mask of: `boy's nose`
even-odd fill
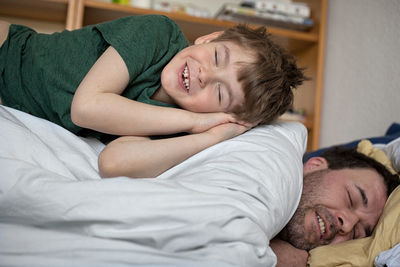
[[[202,66],[200,66],[199,69],[198,78],[200,87],[203,88],[208,84],[212,77],[212,75],[208,69]]]

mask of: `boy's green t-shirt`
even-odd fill
[[[105,135],[74,125],[71,120],[70,109],[74,93],[84,77],[96,61],[110,45],[116,49],[127,65],[130,77],[130,83],[122,95],[134,100],[155,105],[169,106],[168,104],[157,102],[150,98],[159,87],[161,73],[165,65],[181,50],[187,46],[188,42],[179,28],[174,22],[165,16],[148,15],[146,16],[131,16],[112,21],[85,27],[79,30],[50,34],[40,34],[29,28],[23,26],[11,25],[8,38],[0,50],[0,75],[0,92],[3,104],[51,121],[60,125],[76,134],[84,136],[92,136],[103,140]]]

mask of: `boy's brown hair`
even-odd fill
[[[294,96],[292,90],[301,84],[306,78],[303,73],[303,69],[297,67],[295,58],[271,40],[271,36],[264,27],[253,29],[242,23],[223,32],[220,36],[213,40],[213,42],[228,41],[233,42],[248,51],[256,58],[255,62],[248,64],[244,64],[239,68],[238,75],[238,80],[242,85],[245,96],[245,103],[234,112],[240,120],[244,120],[251,123],[268,124],[275,120],[292,106]]]

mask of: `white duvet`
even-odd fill
[[[123,177],[108,179],[100,179],[97,167],[97,155],[104,145],[97,141],[80,138],[51,123],[0,105],[0,266],[245,266],[275,266],[276,258],[269,246],[269,240],[281,230],[293,213],[299,201],[302,183],[302,165],[301,160],[306,144],[306,130],[301,124],[290,122],[256,128],[238,137],[212,147],[198,154],[154,179],[131,179]]]

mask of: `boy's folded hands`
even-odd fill
[[[218,143],[229,139],[239,135],[245,132],[250,129],[250,128],[240,124],[236,123],[225,123],[216,126],[208,130],[206,133],[210,134],[214,136],[214,138],[219,139]]]
[[[213,138],[219,140],[219,142],[232,138],[239,135],[256,126],[258,123],[251,123],[244,121],[238,120],[234,114],[230,113],[218,112],[220,113],[195,113],[194,125],[190,133],[194,134],[199,133],[203,133],[212,134]]]
[[[232,123],[236,123],[238,122],[234,114],[221,112],[216,112],[218,113],[193,113],[193,126],[191,130],[188,132],[193,133],[199,133],[204,132],[216,126],[223,124]]]

